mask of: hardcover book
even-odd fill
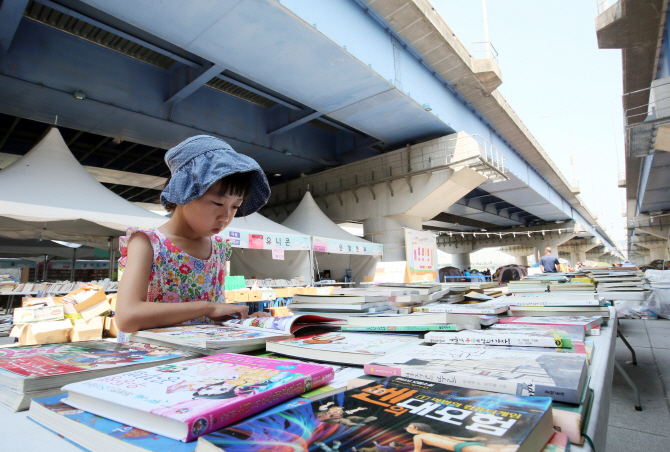
[[[407,378],[391,377],[322,400],[244,422],[209,435],[199,440],[198,452],[273,451],[277,452],[312,451],[348,451],[367,452],[388,451],[459,451],[470,446],[473,450],[531,452],[541,451],[552,437],[551,400],[545,397],[528,398],[469,389]]]
[[[502,330],[513,331],[526,330],[557,331],[562,331],[568,334],[573,341],[578,341],[576,340],[584,341],[585,337],[585,331],[583,327],[579,325],[548,325],[532,324],[510,323],[499,323],[491,326],[489,329],[498,331]]]
[[[413,308],[414,312],[446,313],[461,314],[485,314],[489,315],[494,314],[499,314],[507,312],[509,308],[506,304],[502,304],[498,302],[482,302],[484,303],[464,304],[458,304],[436,303]]]
[[[430,343],[466,345],[514,346],[527,347],[571,348],[571,339],[565,332],[559,331],[547,331],[513,330],[506,331],[496,330],[465,330],[452,333],[446,332],[432,331],[426,334],[424,340]]]
[[[350,316],[348,319],[348,326],[365,326],[410,325],[414,326],[456,324],[463,324],[480,325],[480,318],[473,316],[460,314],[438,313],[415,313],[411,314],[379,314],[363,316]]]
[[[28,392],[59,388],[67,383],[121,372],[119,371],[155,366],[159,364],[168,364],[192,358],[198,355],[170,347],[131,343],[115,343],[104,341],[90,341],[67,344],[48,344],[32,346],[0,348],[0,385],[10,390],[18,392]]]
[[[411,345],[419,344],[423,341],[410,335],[372,334],[341,332],[335,332],[318,335],[314,335],[267,343],[266,347],[268,351],[300,358],[347,364],[364,364],[375,358]]]
[[[581,326],[586,331],[587,331],[599,325],[603,322],[603,318],[600,316],[567,316],[545,317],[531,317],[511,316],[498,319],[500,324],[504,324],[508,323],[515,324],[538,325],[550,325],[554,326],[561,325],[566,325]]]
[[[550,397],[554,400],[570,403],[579,403],[587,371],[586,356],[578,354],[550,353],[540,353],[528,351],[499,350],[493,347],[482,348],[457,345],[443,345],[438,347],[420,346],[408,347],[398,352],[377,358],[365,365],[364,369],[367,374],[382,376],[400,376],[441,383],[447,383],[473,389],[485,389],[497,392],[520,395]]]
[[[67,385],[62,389],[68,392],[68,397],[64,401],[67,405],[170,438],[185,441],[190,441],[202,435],[226,426],[324,384],[333,378],[332,368],[326,366],[232,354],[219,354],[171,365],[161,366]]]
[[[378,326],[342,326],[341,329],[344,332],[415,332],[438,331],[447,331],[456,332],[471,328],[476,325],[458,324],[448,324],[446,325],[400,325]]]

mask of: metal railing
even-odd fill
[[[357,189],[370,190],[375,199],[374,185],[385,184],[392,193],[391,181],[405,178],[410,185],[412,177],[435,172],[464,167],[469,167],[493,181],[507,180],[504,155],[492,144],[479,135],[459,133],[444,138],[394,151],[351,164],[345,165],[288,182],[281,188],[274,189],[268,204],[271,205],[300,200],[306,191],[310,191],[315,198],[330,195],[338,195],[345,191],[350,191],[358,198]]]
[[[473,55],[475,59],[493,59],[499,67],[498,53],[492,44],[488,41],[482,41],[480,42],[473,42]]]
[[[610,7],[619,1],[620,0],[596,0],[597,6],[598,14],[601,14]]]

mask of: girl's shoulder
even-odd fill
[[[165,239],[165,237],[158,229],[152,228],[130,227],[126,230],[126,235],[119,238],[119,248],[121,255],[121,259],[124,259],[127,255],[127,249],[128,243],[132,236],[137,233],[141,233],[145,235],[149,238],[153,251],[155,260],[162,243]]]
[[[219,253],[219,254],[223,255],[226,261],[230,259],[232,252],[232,247],[229,240],[217,235],[211,238],[212,242]]]

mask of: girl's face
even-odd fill
[[[216,235],[224,229],[231,223],[243,201],[243,197],[226,194],[222,196],[218,194],[220,181],[211,186],[208,190],[202,197],[198,198],[184,206],[184,215],[192,229],[202,237],[210,237]]]

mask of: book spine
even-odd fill
[[[492,315],[496,314],[494,309],[476,309],[478,310],[470,309],[466,310],[455,307],[451,305],[446,306],[432,307],[418,307],[412,308],[414,312],[442,313],[462,314],[471,315],[471,314],[478,315]]]
[[[334,375],[332,367],[325,367],[303,376],[302,380],[298,379],[285,383],[270,390],[258,393],[212,411],[204,420],[208,423],[205,429],[194,427],[198,422],[202,422],[203,417],[192,418],[188,422],[188,434],[184,442],[192,441],[203,435],[218,430],[231,424],[242,420],[254,414],[298,396],[333,379]],[[193,432],[197,429],[197,435]]]
[[[455,334],[446,334],[439,332],[431,332],[426,335],[424,340],[428,342],[461,345],[481,345],[504,346],[537,347],[560,348],[571,348],[570,338],[563,338],[556,334],[551,337],[539,337],[530,335],[518,334],[496,334],[492,336],[488,336],[479,334],[469,334],[466,332],[459,332]]]
[[[510,306],[530,306],[563,307],[573,307],[596,306],[600,306],[600,300],[558,300],[554,299],[550,300],[529,300],[525,297],[520,297],[521,300],[509,302]],[[578,302],[578,304],[574,303]]]
[[[449,325],[437,325],[415,326],[410,325],[398,326],[342,326],[341,331],[457,331],[461,329],[457,325],[451,324]]]

